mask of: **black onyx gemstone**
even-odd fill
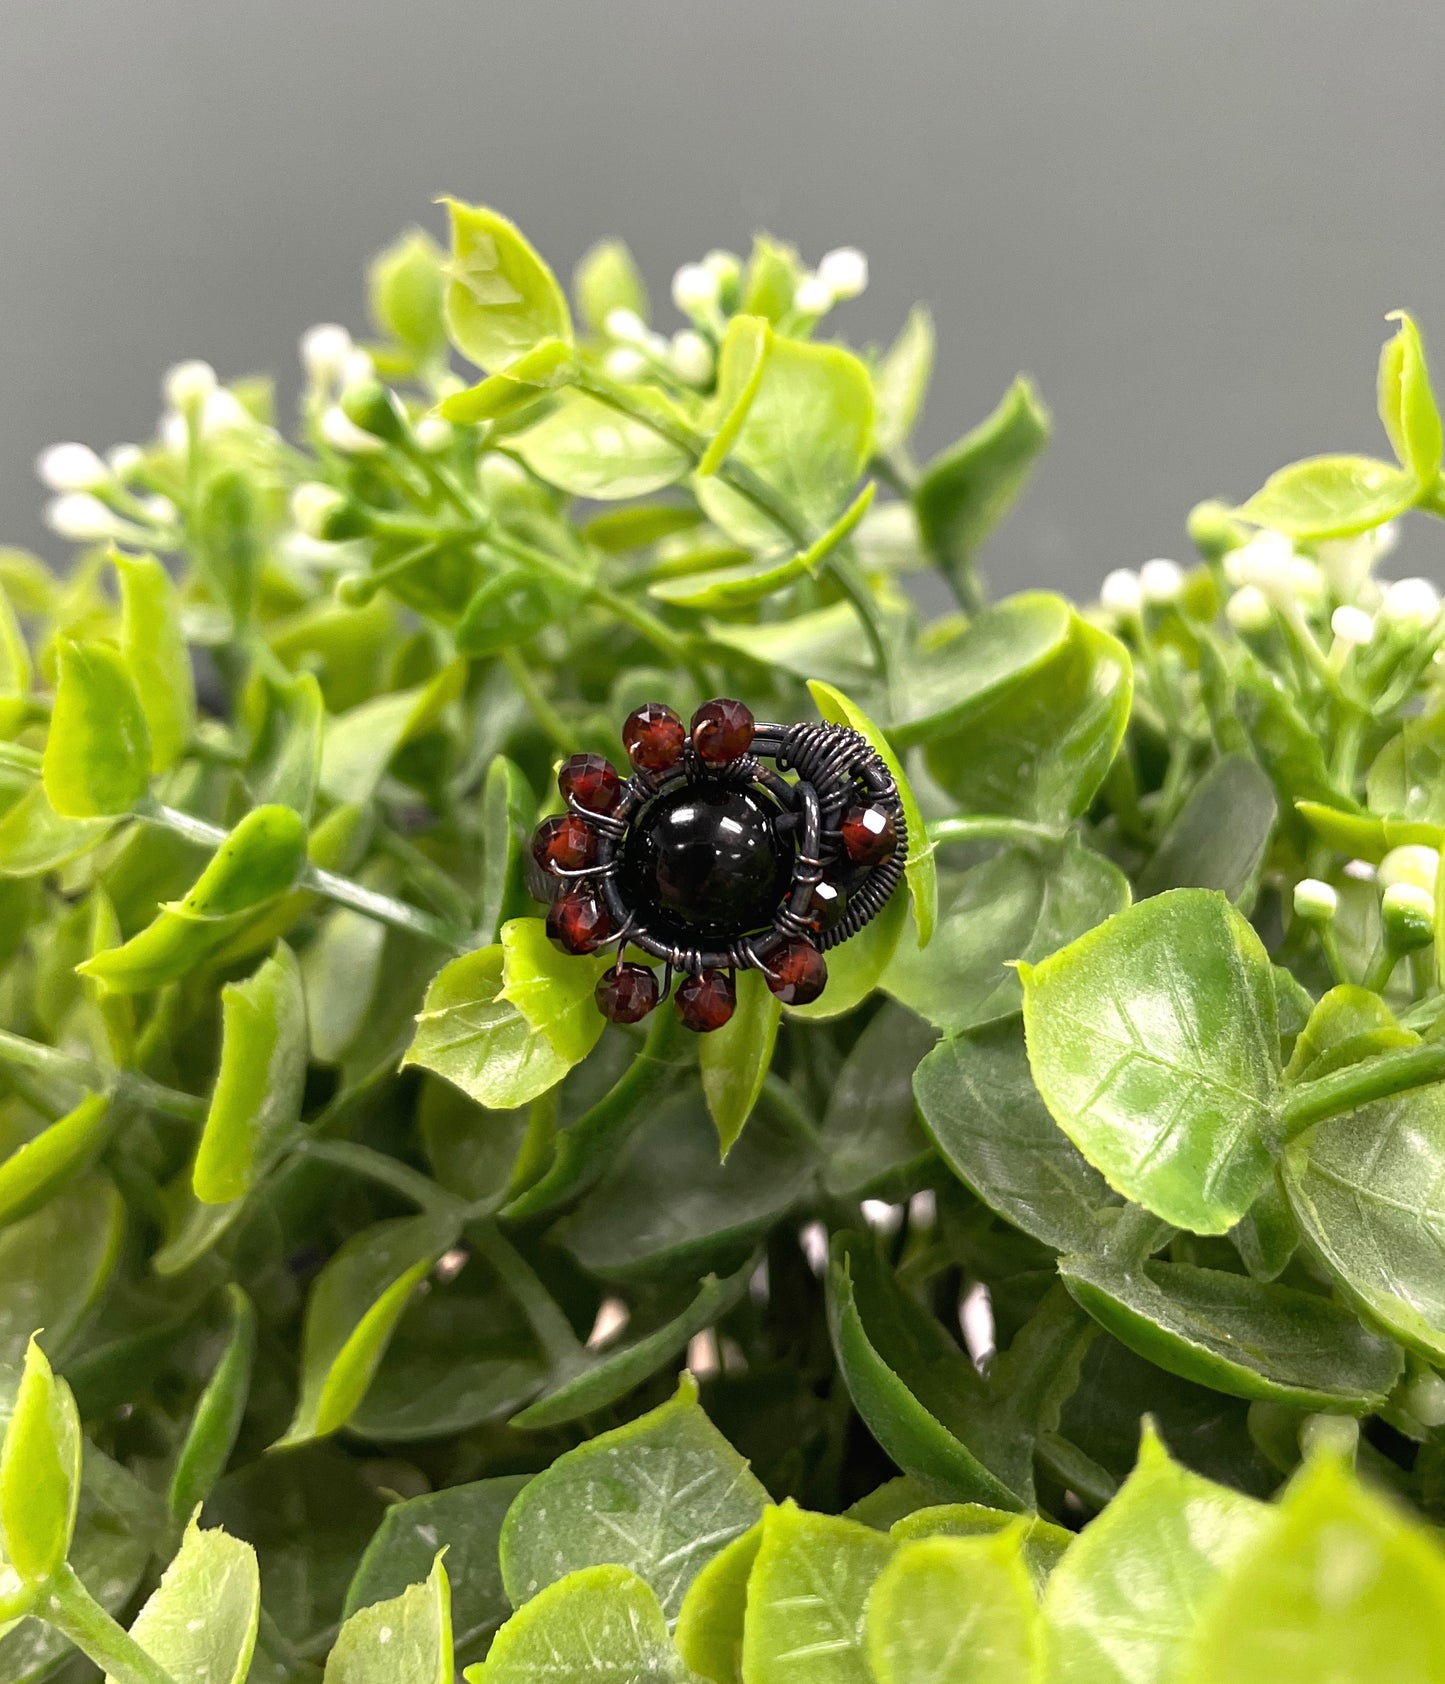
[[[777,809],[754,793],[717,784],[694,784],[671,789],[648,805],[630,828],[621,856],[621,886],[624,898],[656,932],[682,940],[728,941],[768,926],[787,892],[794,849],[776,830]]]

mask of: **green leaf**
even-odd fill
[[[66,1187],[30,1215],[0,1229],[0,1364],[20,1362],[32,1331],[43,1326],[50,1347],[60,1355],[105,1287],[118,1260],[125,1229],[125,1206],[111,1183],[94,1173]]]
[[[64,1564],[76,1522],[81,1477],[81,1428],[73,1394],[64,1381],[56,1378],[43,1352],[32,1336],[25,1350],[24,1367],[9,1424],[0,1447],[0,1532],[5,1558],[27,1584],[43,1584]]]
[[[691,453],[656,428],[584,392],[568,392],[547,416],[511,441],[512,447],[534,475],[573,495],[611,501],[643,496],[679,481],[692,465]]]
[[[827,953],[828,979],[824,993],[810,1005],[786,1007],[788,1020],[824,1021],[846,1016],[879,988],[906,929],[910,943],[917,941],[909,896],[895,892],[882,910],[863,930]]]
[[[548,337],[517,357],[509,366],[468,389],[445,396],[437,408],[442,418],[465,424],[506,422],[521,426],[524,412],[536,410],[538,417],[552,408],[547,395],[572,383],[577,373],[576,351],[569,340]]]
[[[26,639],[9,592],[0,584],[0,695],[8,699],[23,699],[29,695],[34,677],[34,666]]]
[[[1436,1542],[1385,1498],[1359,1484],[1343,1466],[1327,1457],[1308,1464],[1286,1493],[1270,1524],[1235,1558],[1184,1647],[1174,1679],[1180,1684],[1277,1684],[1286,1679],[1337,1679],[1369,1684],[1438,1684],[1445,1672],[1438,1634],[1445,1625],[1445,1558]]]
[[[1224,1233],[1244,1215],[1269,1174],[1278,1131],[1279,1046],[1274,987],[1268,958],[1256,934],[1221,894],[1181,888],[1147,900],[1107,921],[1039,965],[1022,967],[1028,1055],[1036,1085],[1059,1126],[1116,1190],[1175,1225],[1203,1234]]]
[[[749,1578],[762,1541],[763,1521],[759,1521],[713,1556],[695,1576],[683,1600],[674,1631],[677,1648],[685,1663],[709,1684],[743,1684],[742,1665],[745,1620]]]
[[[485,1664],[467,1669],[467,1684],[534,1684],[542,1678],[550,1684],[595,1684],[599,1678],[653,1684],[688,1684],[686,1671],[672,1644],[655,1594],[643,1580],[625,1567],[602,1565],[579,1570],[543,1589],[500,1629]]]
[[[299,967],[290,949],[283,942],[248,980],[226,984],[221,992],[223,1027],[220,1065],[193,1170],[193,1189],[204,1203],[220,1205],[244,1196],[275,1159],[300,1116],[308,1050],[306,1008]]]
[[[1040,1594],[1076,1538],[1073,1533],[1045,1519],[1024,1516],[974,1503],[917,1507],[893,1523],[889,1532],[897,1543],[932,1537],[991,1537],[1012,1528],[1017,1540],[1018,1551],[1036,1592]]]
[[[716,386],[712,407],[714,433],[696,467],[699,479],[715,475],[731,452],[756,397],[774,341],[771,324],[764,318],[740,313],[730,319],[719,347]]]
[[[899,1176],[905,1180],[929,1157],[929,1141],[918,1125],[913,1090],[914,1071],[937,1039],[936,1031],[913,1014],[890,1002],[883,1005],[852,1047],[832,1085],[820,1137],[826,1163],[824,1182],[828,1192],[844,1198],[865,1196],[888,1189]]]
[[[257,1336],[255,1307],[242,1288],[232,1282],[225,1290],[231,1326],[227,1341],[192,1415],[186,1435],[178,1453],[168,1492],[168,1506],[173,1521],[183,1522],[206,1500],[222,1475],[237,1439],[247,1404]]]
[[[851,353],[838,346],[812,344],[775,336],[762,368],[761,378],[729,453],[729,460],[757,477],[787,510],[795,531],[782,526],[719,475],[699,478],[695,489],[708,517],[735,541],[768,549],[801,536],[809,538],[831,526],[853,493],[872,449],[873,393],[866,367]]]
[[[962,873],[945,869],[938,875],[941,915],[933,945],[923,953],[911,930],[903,936],[880,983],[889,994],[944,1032],[958,1032],[1018,1014],[1024,993],[1016,963],[1036,963],[1128,906],[1128,882],[1116,867],[1072,836],[1057,852],[1010,847]]]
[[[949,1037],[938,1044],[919,1065],[913,1083],[925,1127],[947,1164],[986,1205],[1027,1234],[1058,1251],[1089,1253],[1102,1243],[1119,1199],[1053,1120],[1033,1084],[1019,1023],[1012,1020]]]
[[[894,343],[883,356],[873,374],[877,415],[875,430],[877,452],[885,457],[905,444],[923,408],[934,361],[935,337],[933,318],[925,306],[915,304]]]
[[[866,1648],[876,1684],[953,1684],[965,1663],[969,1680],[983,1684],[1042,1684],[1044,1673],[1044,1630],[1029,1575],[1022,1561],[1019,1536],[1009,1531],[989,1538],[934,1537],[903,1544],[879,1576],[867,1601]]]
[[[456,630],[457,650],[473,659],[485,658],[528,641],[553,618],[554,607],[541,580],[520,569],[498,573],[481,585],[470,601]]]
[[[1406,719],[1400,731],[1386,743],[1370,766],[1366,779],[1367,800],[1371,813],[1422,827],[1407,834],[1397,828],[1382,837],[1392,846],[1411,840],[1438,847],[1445,827],[1445,709],[1424,716]]]
[[[825,722],[846,725],[858,732],[883,759],[897,786],[908,836],[908,849],[905,872],[920,947],[926,947],[932,938],[937,914],[937,887],[932,845],[917,801],[899,759],[885,736],[867,715],[836,688],[818,679],[809,679],[808,688],[814,704]]]
[[[731,1019],[719,1030],[702,1038],[699,1048],[699,1061],[704,1096],[718,1134],[721,1157],[725,1160],[753,1111],[771,1064],[782,1008],[760,971],[745,971],[737,978],[737,1007]]]
[[[113,550],[110,554],[119,578],[121,602],[121,651],[138,695],[149,733],[151,771],[162,772],[174,765],[187,750],[195,723],[196,703],[190,657],[182,627],[179,595],[165,567],[151,555],[129,556]]]
[[[47,1127],[0,1162],[0,1226],[32,1213],[88,1166],[107,1140],[114,1124],[111,1104],[105,1094],[88,1094],[72,1111]]]
[[[389,763],[400,748],[433,728],[447,707],[461,695],[466,679],[466,661],[449,662],[428,682],[414,688],[377,697],[327,722],[320,770],[320,788],[336,802],[361,805],[371,799]]]
[[[1289,689],[1278,675],[1252,659],[1242,658],[1238,662],[1231,705],[1246,728],[1254,750],[1273,781],[1285,807],[1304,799],[1343,809],[1355,806],[1349,795],[1336,789],[1318,733],[1300,712]]]
[[[324,1670],[327,1684],[454,1684],[451,1586],[439,1551],[424,1582],[411,1585],[394,1598],[361,1608],[344,1623]]]
[[[319,1064],[341,1064],[361,1030],[383,974],[387,927],[374,918],[349,908],[339,908],[326,916],[309,946],[302,953],[301,964],[311,1056]]]
[[[521,893],[523,853],[535,810],[535,798],[521,770],[504,755],[497,755],[488,767],[481,800],[482,863],[477,928],[485,940],[498,934],[508,905]]]
[[[145,992],[180,978],[223,947],[293,885],[306,857],[306,830],[300,816],[290,808],[272,805],[251,810],[221,844],[183,900],[163,905],[152,922],[120,946],[99,951],[77,967],[82,975],[98,979],[106,989],[121,993]]]
[[[512,1427],[533,1430],[555,1426],[593,1414],[622,1399],[655,1374],[677,1360],[694,1336],[711,1327],[742,1298],[756,1266],[751,1258],[734,1275],[721,1280],[714,1274],[705,1275],[694,1298],[680,1313],[655,1330],[615,1348],[606,1348],[511,1419]]]
[[[873,1684],[864,1645],[864,1610],[868,1595],[895,1550],[890,1539],[845,1518],[802,1512],[791,1500],[763,1515],[761,1541],[749,1577],[743,1644],[743,1675],[748,1684],[795,1684],[801,1675],[811,1684]]]
[[[1236,511],[1241,518],[1301,541],[1353,536],[1395,519],[1414,504],[1421,490],[1414,474],[1374,459],[1354,456],[1321,456],[1298,462],[1273,474],[1259,491]]]
[[[545,338],[572,339],[571,322],[565,298],[551,271],[512,222],[494,211],[447,199],[452,241],[444,298],[445,319],[453,341],[466,357],[488,372],[503,368]]]
[[[319,683],[312,673],[302,673],[284,682],[268,676],[263,681],[266,715],[252,752],[252,765],[247,782],[258,804],[274,803],[290,807],[309,823],[320,781],[325,712]]]
[[[977,594],[973,563],[978,551],[1014,503],[1051,434],[1051,418],[1029,377],[1019,375],[989,417],[926,465],[913,497],[923,541],[966,604]]]
[[[367,288],[370,311],[377,324],[410,351],[418,364],[426,364],[445,356],[446,326],[443,317],[444,255],[431,237],[422,230],[412,229],[378,255],[368,267]]]
[[[176,1684],[245,1684],[251,1665],[260,1614],[260,1582],[256,1553],[252,1546],[219,1529],[202,1531],[193,1522],[187,1529],[179,1551],[133,1624],[130,1635]]]
[[[604,239],[591,246],[579,262],[574,273],[573,292],[579,313],[594,334],[603,335],[607,317],[614,309],[628,309],[645,321],[650,313],[646,286],[628,247],[619,239]]]
[[[688,1586],[705,1561],[758,1520],[767,1501],[766,1493],[698,1406],[696,1383],[685,1374],[674,1399],[627,1425],[602,1434],[563,1454],[521,1492],[508,1515],[500,1538],[503,1579],[514,1607],[575,1570],[609,1562],[632,1569],[652,1588],[668,1621],[675,1619]]]
[[[53,810],[42,784],[36,784],[0,817],[0,877],[19,878],[39,875],[88,853],[113,831],[116,821],[111,818],[64,818]]]
[[[533,1028],[513,1002],[503,997],[503,950],[498,944],[453,960],[438,975],[428,989],[415,1036],[402,1062],[432,1070],[461,1089],[478,1103],[496,1110],[523,1105],[559,1082],[570,1066],[548,1037]]]
[[[1264,1534],[1272,1517],[1264,1504],[1203,1478],[1174,1462],[1146,1417],[1137,1466],[1108,1508],[1088,1525],[1051,1576],[1044,1604],[1053,1660],[1052,1684],[1165,1684],[1174,1677],[1174,1666],[1221,1576]]]
[[[128,812],[148,791],[152,753],[146,719],[133,679],[121,655],[107,644],[62,642],[56,650],[57,684],[42,768],[44,790],[54,811],[64,818],[89,818]]]
[[[792,309],[796,287],[802,271],[794,247],[779,242],[762,233],[754,237],[753,247],[743,280],[741,306],[743,312],[763,316],[776,324]]]
[[[1420,334],[1412,317],[1404,311],[1394,311],[1387,319],[1400,323],[1394,338],[1382,346],[1378,377],[1378,411],[1401,465],[1412,471],[1423,490],[1432,488],[1442,465],[1442,423],[1431,385]]]
[[[211,477],[203,486],[190,532],[199,568],[230,615],[232,634],[249,625],[263,565],[262,518],[255,487],[245,471],[229,466]]]
[[[459,1665],[481,1656],[492,1634],[509,1614],[497,1555],[498,1541],[505,1512],[530,1476],[510,1475],[442,1489],[391,1505],[362,1557],[347,1594],[346,1615],[400,1596],[430,1571],[439,1549],[445,1549],[454,1586],[452,1600],[453,1640]]]
[[[604,1021],[594,999],[594,986],[605,968],[612,962],[612,955],[596,955],[584,960],[560,953],[546,936],[544,922],[537,917],[513,919],[502,926],[501,937],[503,985],[498,998],[515,1006],[534,1032],[544,1036],[569,1067],[587,1056],[603,1033]]]
[[[1168,829],[1138,879],[1137,893],[1140,900],[1171,888],[1192,887],[1219,891],[1238,904],[1255,886],[1278,813],[1273,783],[1251,758],[1242,754],[1224,755],[1203,775]]]
[[[385,1221],[356,1232],[332,1256],[310,1290],[302,1336],[301,1389],[293,1421],[275,1448],[296,1446],[344,1427],[363,1399],[388,1342],[414,1290],[457,1237],[457,1224],[451,1216],[426,1215]]]

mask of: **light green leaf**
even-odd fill
[[[131,556],[112,550],[111,557],[119,577],[121,604],[121,652],[136,689],[149,732],[151,771],[164,772],[179,760],[187,748],[195,723],[196,699],[190,658],[182,628],[179,594],[166,569],[153,555]]]
[[[746,1465],[698,1407],[696,1383],[685,1374],[674,1399],[627,1425],[602,1434],[563,1454],[522,1491],[506,1518],[501,1537],[502,1577],[515,1607],[575,1569],[611,1562],[631,1569],[650,1585],[669,1621],[676,1618],[685,1591],[705,1561],[758,1520],[768,1498]]]
[[[408,350],[419,365],[431,362],[445,355],[446,329],[443,317],[444,255],[430,236],[415,228],[377,255],[368,268],[367,287],[370,310],[375,322]]]
[[[1221,894],[1183,888],[1154,897],[1116,916],[1038,965],[1022,967],[1028,1052],[1035,1083],[1059,1126],[1115,1189],[1172,1224],[1200,1233],[1224,1233],[1245,1214],[1269,1173],[1278,1130],[1279,1049],[1275,996],[1268,956],[1254,931]]]
[[[864,1643],[864,1612],[868,1593],[895,1551],[891,1539],[845,1518],[801,1511],[791,1500],[763,1515],[761,1541],[749,1577],[743,1643],[743,1675],[748,1684],[796,1684],[801,1676],[811,1684],[872,1684]]]
[[[570,339],[573,331],[565,298],[551,271],[511,221],[493,211],[447,199],[453,237],[444,296],[445,319],[453,341],[470,360],[489,372],[503,368],[544,338]]]
[[[535,810],[535,798],[523,772],[511,760],[499,753],[488,767],[481,800],[482,865],[477,927],[484,940],[498,935],[507,906],[521,892],[522,858]]]
[[[506,421],[512,425],[521,425],[524,412],[535,409],[539,416],[552,408],[547,395],[570,384],[578,373],[575,349],[569,340],[550,338],[542,340],[503,369],[468,389],[445,396],[437,408],[442,418],[465,424]]]
[[[1400,463],[1415,475],[1422,489],[1432,488],[1440,470],[1442,455],[1442,422],[1431,385],[1420,334],[1412,317],[1404,311],[1394,311],[1387,319],[1400,323],[1395,336],[1382,347],[1378,376],[1378,411]]]
[[[712,405],[714,434],[696,467],[701,479],[715,474],[730,453],[755,400],[773,344],[772,326],[766,318],[739,313],[730,319],[719,347],[716,386]]]
[[[581,958],[560,953],[547,937],[543,920],[531,917],[511,920],[502,926],[501,937],[503,985],[498,998],[515,1006],[534,1032],[543,1035],[569,1067],[587,1056],[600,1037],[605,1023],[594,1001],[594,988],[601,974],[613,960],[612,954]]]
[[[410,1585],[399,1596],[358,1609],[343,1625],[325,1666],[325,1684],[454,1684],[451,1586],[439,1551],[424,1582]]]
[[[9,1423],[0,1446],[0,1535],[6,1560],[27,1584],[43,1583],[64,1563],[76,1522],[81,1480],[81,1427],[73,1395],[63,1379],[57,1379],[33,1336],[26,1346],[23,1371]]]
[[[655,1594],[637,1574],[619,1565],[602,1565],[581,1569],[548,1586],[516,1612],[498,1633],[485,1663],[468,1669],[466,1684],[598,1684],[598,1680],[616,1680],[618,1684],[688,1684],[687,1671],[672,1644]]]
[[[725,1160],[752,1112],[771,1064],[782,1008],[760,971],[745,971],[737,978],[737,1007],[731,1019],[719,1030],[702,1038],[699,1048],[699,1062],[704,1095],[719,1138],[720,1154]]]
[[[104,1094],[89,1094],[70,1112],[13,1151],[0,1165],[0,1226],[32,1213],[89,1164],[109,1137],[114,1121],[109,1100]]]
[[[649,308],[646,286],[629,248],[619,239],[604,239],[595,244],[583,255],[574,272],[573,291],[579,313],[595,335],[604,335],[607,316],[615,309],[628,309],[646,322]]]
[[[262,566],[264,540],[257,488],[248,471],[229,465],[214,474],[204,483],[189,534],[200,570],[231,617],[232,635],[250,622]]]
[[[105,1287],[119,1258],[125,1227],[125,1205],[109,1181],[94,1173],[66,1187],[30,1215],[0,1229],[0,1364],[20,1362],[34,1329],[44,1327],[48,1344],[59,1356]]]
[[[759,1521],[713,1556],[696,1575],[683,1600],[674,1633],[678,1651],[689,1667],[710,1684],[743,1684],[742,1665],[745,1618],[749,1578],[762,1541],[763,1521]]]
[[[320,685],[313,673],[302,673],[282,682],[269,675],[261,681],[266,714],[252,752],[248,783],[256,802],[286,805],[310,823],[320,779],[325,713]]]
[[[151,748],[146,718],[133,680],[121,655],[108,644],[62,642],[56,650],[57,684],[42,768],[43,787],[54,811],[64,818],[88,818],[128,812],[147,792],[151,765]]]
[[[1405,833],[1397,824],[1381,838],[1392,846],[1412,841],[1438,847],[1445,832],[1445,711],[1438,711],[1405,720],[1399,732],[1386,743],[1370,766],[1365,782],[1370,813],[1422,828]]]
[[[938,1536],[971,1538],[996,1535],[1012,1528],[1018,1541],[1019,1554],[1037,1593],[1041,1595],[1050,1577],[1075,1541],[1075,1534],[1047,1520],[990,1508],[977,1502],[916,1507],[893,1523],[889,1534],[899,1543]]]
[[[135,1621],[130,1635],[176,1684],[245,1684],[251,1665],[260,1614],[260,1581],[256,1553],[252,1546],[219,1529],[202,1531],[193,1523],[188,1527],[179,1551]]]
[[[377,697],[327,722],[322,752],[320,779],[322,790],[338,803],[362,804],[370,799],[393,756],[403,746],[431,728],[464,688],[467,666],[463,659],[445,665],[429,682],[411,689]]]
[[[884,457],[905,444],[923,408],[934,361],[935,334],[932,316],[925,306],[915,304],[897,338],[880,361],[873,375],[877,410],[876,449]]]
[[[20,878],[38,875],[84,855],[111,833],[117,821],[111,818],[66,818],[54,812],[42,784],[36,784],[0,817],[0,877]]]
[[[363,1025],[382,978],[387,927],[368,915],[343,906],[328,914],[300,958],[311,1056],[320,1064],[341,1064]]]
[[[510,441],[518,456],[537,477],[573,495],[608,501],[640,497],[679,481],[693,464],[690,453],[660,430],[583,392],[570,392],[542,420]]]
[[[1028,1572],[1022,1561],[1019,1534],[1012,1531],[989,1537],[933,1537],[902,1544],[877,1579],[868,1598],[866,1622],[867,1653],[877,1684],[951,1684],[965,1674],[972,1684],[1041,1684],[1044,1676],[1044,1629]]]
[[[788,1020],[823,1021],[846,1016],[879,988],[895,953],[904,938],[917,945],[910,899],[906,894],[895,892],[882,910],[857,934],[830,951],[827,956],[828,980],[823,994],[807,1006],[791,1006],[785,1009]]]
[[[33,661],[9,591],[0,584],[0,695],[9,700],[19,700],[29,696],[34,674]]]
[[[1321,456],[1298,462],[1274,473],[1260,490],[1236,511],[1241,518],[1303,541],[1348,536],[1375,528],[1403,514],[1417,499],[1421,487],[1413,473],[1374,459],[1352,456]]]
[[[1262,1503],[1205,1479],[1174,1462],[1147,1418],[1136,1467],[1110,1506],[1087,1526],[1050,1578],[1043,1608],[1050,1634],[1051,1684],[1168,1684],[1180,1654],[1222,1572],[1262,1536],[1272,1517]]]
[[[242,1288],[231,1282],[225,1290],[231,1325],[228,1340],[192,1415],[189,1427],[177,1456],[168,1494],[168,1506],[173,1522],[185,1522],[208,1497],[224,1471],[239,1432],[247,1403],[256,1343],[256,1313],[251,1301]]]

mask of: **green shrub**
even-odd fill
[[[1379,408],[1400,464],[1330,457],[1286,468],[1239,510],[1201,504],[1189,523],[1200,561],[1113,574],[1091,608],[1034,591],[986,604],[975,560],[1048,440],[1048,413],[1022,377],[985,421],[920,470],[906,443],[928,384],[933,330],[918,310],[886,354],[856,354],[814,330],[865,278],[857,254],[832,254],[813,275],[773,241],[679,271],[684,332],[661,338],[625,247],[596,247],[567,298],[529,244],[495,213],[452,204],[452,256],[412,234],[372,269],[376,345],[314,329],[296,443],[275,427],[268,384],[173,369],[159,440],[100,459],[79,445],[47,453],[53,525],[81,546],[63,575],[11,550],[0,564],[0,1680],[157,1684],[447,1684],[455,1658],[484,1680],[873,1683],[1445,1679],[1445,1265],[1445,1043],[1435,887],[1445,816],[1440,599],[1424,581],[1376,582],[1397,516],[1443,512],[1440,421],[1409,319],[1382,355]],[[751,976],[727,1028],[695,1038],[664,1008],[636,1030],[605,1026],[591,999],[600,962],[559,956],[543,938],[523,859],[563,754],[617,751],[623,715],[654,697],[684,712],[714,694],[742,696],[760,717],[847,719],[900,759],[916,806],[905,892],[832,959],[824,997],[788,1011]],[[924,624],[907,582],[932,570],[959,608]]]

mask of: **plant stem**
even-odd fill
[[[62,1566],[51,1581],[39,1616],[60,1631],[117,1684],[176,1684],[170,1674],[148,1655],[122,1627],[95,1601],[68,1564]]]
[[[501,658],[514,684],[538,723],[557,749],[564,755],[570,755],[578,750],[579,742],[577,736],[538,686],[526,661],[514,646],[501,650]]]
[[[1033,845],[1041,843],[1055,844],[1063,840],[1062,832],[1038,822],[1002,816],[960,816],[936,821],[928,826],[928,838],[938,846],[954,843],[1002,841]]]
[[[580,1367],[585,1360],[585,1350],[563,1312],[531,1268],[492,1221],[486,1221],[467,1231],[476,1253],[486,1260],[523,1312],[551,1366],[565,1373]]]
[[[1316,1079],[1296,1084],[1288,1093],[1281,1111],[1285,1138],[1292,1139],[1321,1120],[1348,1112],[1373,1101],[1445,1079],[1445,1039],[1385,1053]]]
[[[387,1154],[360,1143],[337,1139],[320,1139],[305,1137],[295,1144],[298,1155],[324,1162],[360,1175],[396,1193],[429,1215],[454,1215],[460,1224],[465,1215],[465,1203],[433,1180]]]
[[[127,1070],[107,1070],[92,1061],[5,1030],[0,1030],[0,1064],[31,1070],[72,1082],[95,1093],[111,1089],[147,1109],[193,1123],[204,1123],[208,1110],[207,1099],[167,1087],[138,1072]]]

